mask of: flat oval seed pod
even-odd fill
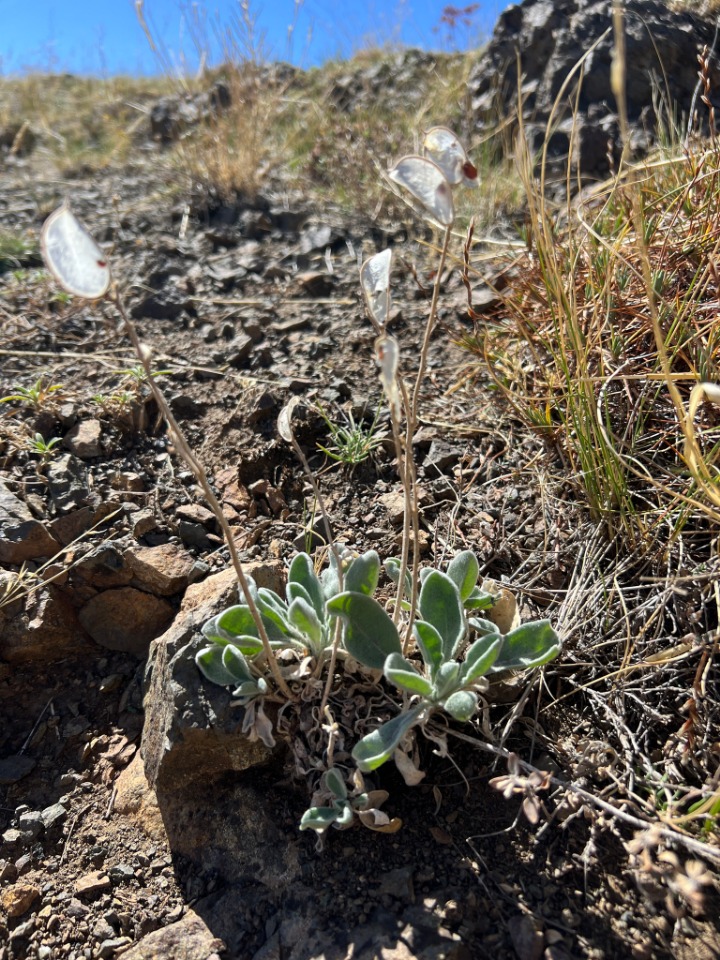
[[[360,271],[361,284],[370,313],[380,327],[384,327],[387,321],[390,310],[391,301],[390,286],[390,276],[392,257],[392,252],[389,248],[365,260]]]
[[[46,221],[42,229],[41,242],[43,257],[47,267],[67,292],[89,300],[99,299],[107,293],[111,279],[110,270],[104,253],[81,223],[72,213],[67,205],[63,204]]]
[[[423,157],[411,155],[402,158],[389,172],[389,178],[409,191],[439,223],[446,227],[451,225],[454,219],[454,209],[451,186],[441,169],[432,161]]]
[[[399,360],[399,348],[397,340],[390,336],[382,336],[375,341],[376,361],[380,371],[380,378],[384,393],[396,420],[399,420],[401,414],[400,399],[397,381],[397,376]]]
[[[300,398],[295,395],[281,411],[278,417],[277,424],[278,432],[283,440],[290,444],[294,443],[294,436],[292,428],[292,418],[295,407],[301,402]]]
[[[429,158],[441,169],[452,186],[463,184],[467,186],[478,186],[477,170],[469,160],[465,149],[455,134],[446,127],[434,127],[425,132],[423,143],[423,154]]]

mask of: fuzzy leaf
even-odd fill
[[[438,670],[434,680],[434,697],[438,700],[449,695],[458,687],[461,669],[461,665],[457,661],[451,660],[443,663]]]
[[[500,651],[503,640],[502,635],[489,633],[478,639],[468,648],[461,671],[461,681],[463,685],[472,683],[484,675],[494,664]]]
[[[478,704],[478,699],[475,693],[468,691],[457,691],[447,698],[442,705],[445,710],[456,720],[460,722],[466,722],[475,714]]]
[[[353,749],[352,756],[361,772],[369,772],[376,769],[390,759],[394,751],[408,730],[418,722],[425,708],[422,703],[410,710],[402,713],[362,738]]]
[[[412,663],[404,658],[402,654],[394,653],[388,656],[385,662],[383,670],[385,677],[398,688],[427,698],[433,695],[433,684],[418,672]]]
[[[229,608],[221,613],[216,619],[216,625],[222,637],[223,632],[231,636],[236,644],[238,638],[247,636],[259,638],[259,632],[248,606],[238,605]],[[270,641],[285,641],[287,637],[287,626],[282,626],[282,620],[276,616],[268,616],[267,612],[262,609],[263,605],[257,594],[255,598],[256,603],[260,606],[264,625]]]
[[[320,576],[320,581],[323,597],[325,601],[330,600],[340,592],[340,579],[334,551],[331,551],[329,556],[328,565]]]
[[[444,660],[451,659],[465,635],[466,625],[458,588],[448,575],[432,569],[424,581],[420,592],[419,603],[422,619],[433,625],[442,638]]]
[[[290,623],[309,639],[309,645],[314,653],[318,653],[322,647],[323,633],[322,626],[313,607],[301,597],[291,603],[288,612]]]
[[[471,627],[481,636],[488,634],[495,634],[500,635],[498,628],[493,622],[482,618],[470,618],[468,622]]]
[[[443,650],[442,637],[433,625],[421,620],[416,620],[413,626],[413,634],[424,661],[430,672],[430,676],[434,679],[437,670],[443,662]]]
[[[324,621],[325,617],[323,589],[314,569],[311,558],[305,553],[299,553],[294,558],[291,564],[288,575],[288,581],[301,584],[308,593],[313,607],[320,621]]]
[[[495,595],[476,586],[471,592],[468,597],[464,599],[464,605],[467,610],[484,610],[492,608],[495,604],[497,599]]]
[[[543,665],[556,657],[560,650],[560,639],[548,620],[539,620],[522,625],[506,635],[498,656],[492,668],[493,672],[510,669],[528,669]]]
[[[393,582],[397,585],[399,583],[401,564],[400,560],[396,558],[391,558],[384,562],[385,571]],[[404,589],[404,595],[410,599],[412,592],[412,580],[410,572],[406,570]]]
[[[352,560],[345,574],[344,589],[349,592],[355,592],[372,596],[377,587],[380,569],[380,558],[376,551],[370,550]]]
[[[235,646],[231,644],[226,646],[222,650],[222,660],[223,666],[233,675],[235,683],[243,683],[254,680],[247,661],[239,649]]]
[[[312,829],[321,834],[325,832],[341,815],[341,811],[335,808],[329,807],[310,807],[303,815],[300,822],[300,830]]]
[[[475,555],[470,549],[457,553],[449,564],[447,570],[447,575],[457,586],[461,599],[464,603],[470,597],[476,585],[479,574],[479,565]]]
[[[300,598],[304,600],[308,605],[313,606],[312,600],[306,588],[300,584],[295,582],[288,582],[286,586],[286,595],[288,605],[292,604],[293,600]]]
[[[327,770],[325,774],[325,782],[326,786],[335,797],[340,800],[345,800],[347,797],[347,788],[343,778],[337,769],[333,767]]]
[[[223,652],[225,648],[215,644],[214,646],[202,649],[196,654],[195,659],[197,665],[205,677],[212,682],[223,686],[237,683],[237,678],[223,665]]]
[[[330,614],[341,617],[345,621],[344,642],[345,649],[357,660],[372,669],[382,669],[389,653],[401,653],[401,645],[396,627],[386,612],[374,598],[360,593],[343,592],[327,602],[327,609]]]

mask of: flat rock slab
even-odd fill
[[[133,654],[141,659],[147,655],[151,642],[160,635],[172,620],[174,609],[168,601],[132,587],[123,587],[118,589],[107,590],[97,595],[87,602],[80,612],[80,622],[88,633],[99,645],[109,649]]]
[[[0,786],[7,786],[19,782],[33,770],[36,764],[35,760],[29,757],[21,755],[17,755],[0,759]]]

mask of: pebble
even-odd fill
[[[40,897],[41,893],[40,889],[34,885],[26,884],[15,884],[3,892],[0,898],[0,904],[10,918],[18,917],[25,913],[36,900]]]
[[[94,871],[83,876],[78,879],[74,886],[75,893],[79,896],[91,896],[107,890],[111,887],[111,881],[108,875],[100,871]]]

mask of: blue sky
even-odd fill
[[[439,23],[446,0],[392,0],[386,3],[368,0],[303,0],[297,10],[294,0],[250,0],[251,14],[257,16],[258,30],[264,36],[266,49],[271,59],[287,59],[307,67],[337,56],[347,56],[368,45],[396,43],[433,49],[474,46],[489,35],[500,11],[509,4],[506,0],[480,0],[470,29],[461,26],[451,38]],[[152,73],[161,69],[144,37],[136,17],[134,0],[0,0],[0,74],[18,73],[26,70],[63,71],[104,75],[118,73]],[[184,63],[193,71],[199,59],[189,29],[193,19],[205,25],[201,29],[210,47],[211,58],[217,59],[220,46],[216,36],[238,16],[241,0],[145,0],[145,15],[150,26],[176,67]],[[294,24],[291,46],[288,45],[288,28]],[[466,7],[466,0],[459,0],[454,7]]]

